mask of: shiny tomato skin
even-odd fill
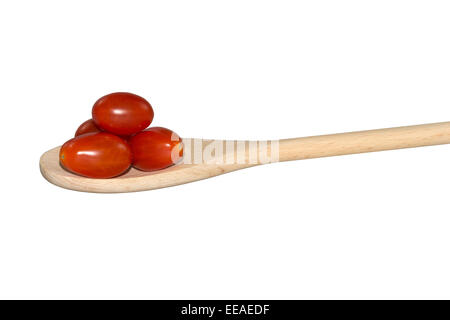
[[[76,137],[80,135],[88,133],[92,133],[101,132],[101,131],[97,126],[93,120],[94,119],[89,119],[81,124],[78,128],[75,134],[75,138]]]
[[[148,171],[153,171],[166,168],[178,162],[183,157],[183,144],[181,138],[174,132],[168,129],[160,127],[152,127],[133,136],[128,140],[133,154],[133,166],[139,170]]]
[[[104,132],[98,133],[88,133],[74,138],[68,141],[61,147],[59,157],[61,165],[67,170],[82,176],[93,178],[111,178],[119,175],[128,170],[132,162],[132,157],[131,150],[127,142],[121,138],[112,134]]]
[[[151,105],[143,98],[134,94],[122,92],[117,92],[106,95],[99,99],[94,105],[92,109],[92,117],[96,125],[103,130],[118,135],[125,136],[129,136],[143,130],[149,126],[153,119],[154,113]]]

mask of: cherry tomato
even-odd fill
[[[123,136],[128,136],[136,133],[148,127],[153,119],[154,113],[151,105],[143,98],[134,94],[119,92],[115,93],[109,94],[99,99],[94,105],[92,111],[92,117],[96,125],[101,129],[108,132]]]
[[[80,175],[91,178],[109,178],[117,176],[125,172],[130,167],[132,160],[132,156],[130,148],[127,142],[121,138],[109,133],[102,132],[98,133],[88,133],[74,138],[68,141],[61,147],[59,157],[61,165],[67,170]]]
[[[87,133],[92,133],[101,132],[101,130],[97,127],[92,119],[89,119],[81,124],[78,128],[75,134],[75,137]]]
[[[160,127],[153,127],[137,134],[130,138],[129,142],[133,155],[133,166],[138,169],[145,171],[151,171],[163,169],[172,165],[179,161],[183,155],[183,144],[181,138],[174,132],[168,129]]]

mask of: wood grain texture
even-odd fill
[[[239,142],[231,141],[214,140],[215,145],[223,149],[223,153],[213,161],[205,159],[198,161],[191,161],[192,164],[181,163],[166,169],[154,172],[144,172],[132,168],[124,175],[110,179],[95,179],[85,178],[71,173],[63,169],[59,163],[59,147],[49,150],[40,157],[40,168],[43,176],[50,182],[61,187],[73,190],[89,192],[110,193],[142,191],[178,185],[208,178],[241,169],[261,164],[267,163],[267,158],[259,157],[258,142],[243,141]],[[263,142],[263,146],[268,145],[268,154],[277,153],[277,161],[288,161],[386,150],[445,144],[450,144],[450,122],[355,132],[280,140],[276,150],[273,145]],[[194,145],[200,146],[201,153],[209,154],[212,140],[186,139],[186,153],[190,159],[194,158]],[[246,148],[237,148],[239,143]],[[228,146],[233,146],[232,155]]]
[[[446,144],[450,143],[450,122],[437,123],[382,129],[326,135],[280,140],[280,161],[298,160],[323,157],[370,152],[435,145]]]

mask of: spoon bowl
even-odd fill
[[[59,162],[59,155],[60,147],[56,147],[44,153],[40,159],[40,169],[43,176],[51,183],[64,188],[79,191],[101,193],[114,193],[131,192],[149,190],[173,186],[200,180],[212,177],[229,172],[252,166],[251,164],[227,164],[207,163],[203,161],[201,163],[191,164],[180,163],[172,166],[165,169],[151,172],[145,172],[132,168],[123,175],[114,178],[106,179],[96,179],[83,177],[72,173],[64,169]],[[200,139],[190,139],[193,145],[200,144],[205,147],[208,143]],[[223,140],[218,143],[225,143]]]

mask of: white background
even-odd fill
[[[91,194],[65,190],[48,183],[39,173],[39,155],[71,138],[79,124],[90,117],[91,105],[102,95],[116,91],[131,91],[150,100],[155,110],[154,124],[169,127],[185,137],[244,139],[272,139],[435,122],[450,121],[450,2],[443,1],[124,1],[1,1],[0,6],[0,107],[1,113],[0,298],[208,298],[308,298],[450,298],[450,206],[448,194],[450,146],[441,146],[265,165],[178,187],[130,194]]]

